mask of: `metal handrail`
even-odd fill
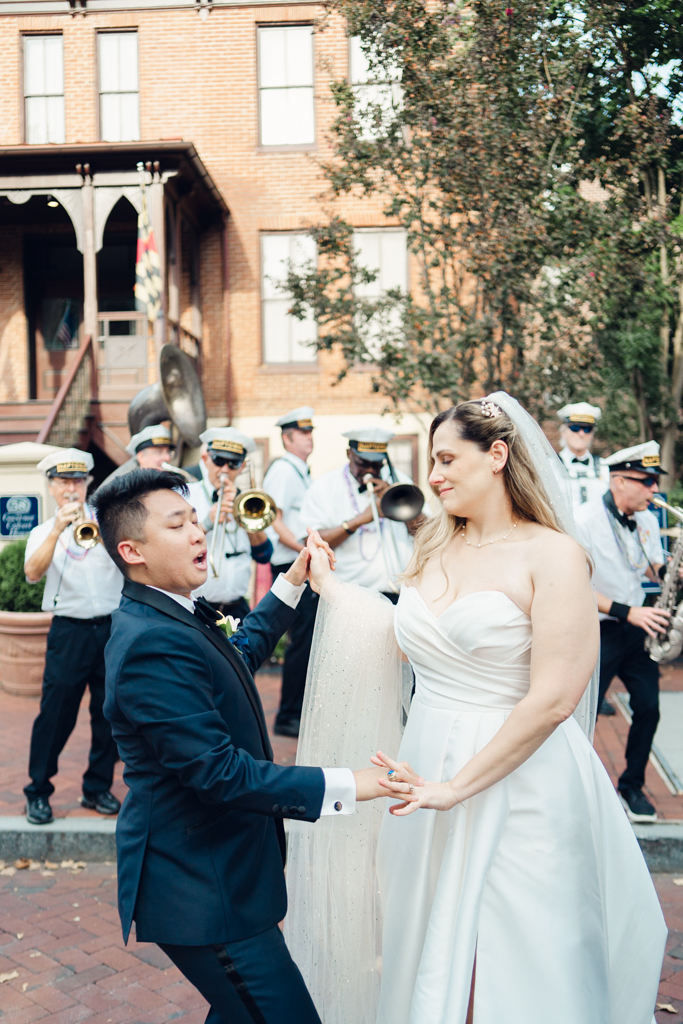
[[[88,335],[82,344],[55,399],[48,415],[36,438],[36,443],[49,443],[50,435],[60,427],[60,420],[68,420],[69,409],[68,404],[71,397],[89,408],[90,402],[97,397],[97,384],[95,351],[92,336]],[[77,397],[71,395],[75,381],[78,386],[85,385],[82,371],[84,362],[90,354],[90,387],[82,386],[83,394]],[[77,419],[83,421],[87,412],[82,415],[77,413]],[[74,444],[77,439],[76,435],[68,444]],[[82,429],[82,422],[80,422],[76,434]]]

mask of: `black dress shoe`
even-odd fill
[[[119,813],[121,806],[120,802],[109,790],[90,797],[83,794],[80,801],[82,806],[88,809],[95,809],[99,814],[115,816]]]
[[[275,724],[274,729],[274,734],[291,737],[298,738],[300,730],[300,719],[296,718],[291,718]]]
[[[629,820],[636,823],[649,823],[657,820],[657,814],[656,809],[640,789],[626,787],[619,790],[619,796],[628,816]]]
[[[599,715],[608,716],[613,716],[616,714],[616,710],[612,704],[606,699],[603,699],[599,707],[598,712]]]
[[[45,825],[53,822],[53,814],[47,797],[39,797],[32,800],[27,800],[26,809],[26,817],[28,822],[35,825]]]

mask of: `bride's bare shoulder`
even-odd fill
[[[578,569],[585,573],[586,569],[586,553],[582,546],[569,535],[538,524],[529,524],[532,531],[534,568],[556,573],[570,571]]]

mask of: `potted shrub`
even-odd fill
[[[0,683],[5,691],[22,696],[39,696],[41,692],[48,633],[52,619],[52,614],[41,611],[44,581],[34,585],[27,584],[24,571],[25,540],[18,540],[7,545],[0,553]]]

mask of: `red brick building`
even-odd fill
[[[280,451],[275,418],[300,403],[315,406],[318,431],[314,475],[341,462],[345,445],[340,432],[353,425],[386,423],[407,439],[395,452],[401,467],[414,468],[425,429],[416,416],[382,417],[383,400],[371,394],[369,371],[355,371],[336,387],[337,357],[307,347],[316,327],[287,317],[287,299],[275,284],[287,258],[316,258],[306,227],[322,217],[320,161],[330,156],[326,133],[334,112],[328,81],[348,75],[363,89],[363,60],[338,19],[329,19],[321,32],[322,4],[280,4],[218,0],[0,0],[0,399],[5,441],[19,440],[18,414],[39,423],[67,378],[86,336],[92,336],[98,388],[87,439],[112,460],[121,462],[126,406],[132,395],[155,376],[158,347],[169,340],[199,359],[210,424],[233,423],[260,439],[264,459]],[[342,211],[358,229],[357,243],[368,263],[381,269],[376,287],[410,286],[405,237],[368,201],[348,201]],[[137,216],[140,208],[144,181],[164,278],[163,311],[149,339],[145,317],[136,311],[133,294]]]

